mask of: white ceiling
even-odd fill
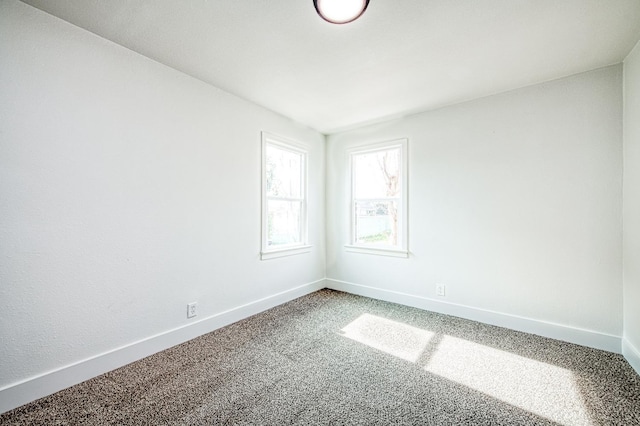
[[[621,62],[640,38],[640,0],[372,0],[366,12],[358,21],[340,26],[324,22],[316,15],[312,0],[25,0],[23,1],[150,58],[305,124],[325,134],[533,84]]]

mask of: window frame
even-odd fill
[[[408,217],[408,138],[401,138],[388,141],[357,146],[347,151],[350,184],[349,205],[349,243],[345,244],[346,251],[349,252],[405,258],[409,258],[408,240],[409,230]],[[399,163],[400,171],[399,175],[401,184],[398,205],[399,210],[398,219],[398,242],[397,246],[383,245],[369,245],[356,242],[356,204],[358,200],[374,200],[372,199],[357,199],[355,195],[356,180],[354,163],[356,156],[360,155],[389,150],[395,148],[400,148],[400,156]],[[389,201],[392,198],[384,198]]]
[[[308,158],[309,152],[306,146],[296,141],[266,132],[261,132],[261,159],[262,163],[261,172],[261,191],[262,195],[261,224],[261,247],[260,256],[262,260],[288,256],[310,252],[312,246],[308,244],[308,211],[307,207],[308,187]],[[267,148],[270,146],[297,154],[301,155],[300,198],[282,197],[267,196],[267,170],[266,166],[267,160]],[[300,212],[300,242],[291,244],[282,245],[275,248],[268,247],[268,229],[269,225],[268,204],[269,200],[279,200],[286,201],[297,201],[301,203]]]

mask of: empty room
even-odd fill
[[[211,424],[512,425],[640,425],[640,0],[0,0],[0,425]]]

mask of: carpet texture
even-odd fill
[[[426,311],[324,289],[272,309],[0,415],[0,425],[130,425],[311,425],[315,424],[364,425],[640,425],[640,378],[620,355]]]

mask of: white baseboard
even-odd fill
[[[640,351],[629,342],[627,338],[623,338],[622,343],[622,353],[625,358],[638,374],[640,375]]]
[[[498,326],[514,330],[525,332],[594,348],[616,353],[621,353],[621,337],[613,335],[518,316],[435,300],[419,296],[326,278],[327,288],[405,305]]]
[[[294,299],[316,291],[325,287],[325,280],[321,279],[265,298],[254,301],[200,320],[144,339],[112,350],[81,361],[25,380],[0,389],[0,413],[2,413],[102,374],[217,329]]]

